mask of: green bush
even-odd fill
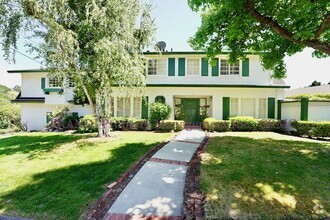
[[[9,128],[18,127],[20,126],[20,106],[15,104],[6,104],[1,106],[0,107],[0,129],[5,129]]]
[[[150,107],[150,115],[149,119],[152,127],[154,129],[159,127],[159,123],[160,121],[168,119],[171,113],[171,107],[168,105],[162,103],[156,102],[154,103],[152,103]]]
[[[298,135],[302,136],[307,135],[307,136],[320,137],[330,137],[330,122],[326,121],[327,122],[322,122],[304,121],[292,121],[290,125],[296,129]]]
[[[282,124],[281,120],[269,119],[256,119],[258,122],[258,131],[280,131],[281,129]]]
[[[181,120],[164,120],[160,122],[160,126],[159,129],[164,132],[175,131],[180,131],[184,129],[185,122]]]
[[[258,129],[258,124],[259,126],[258,120],[257,120],[252,117],[242,116],[239,116],[235,117],[231,117],[230,119],[231,123],[231,127],[232,131],[257,131]]]
[[[79,123],[78,132],[81,133],[85,133],[96,132],[98,131],[96,119],[93,115],[85,115],[84,117],[80,119]]]
[[[203,120],[203,128],[204,130],[213,131],[223,132],[231,130],[230,129],[230,121],[219,120],[212,118],[207,118]]]
[[[144,119],[138,119],[136,120],[135,120],[133,124],[134,124],[134,125],[138,131],[145,131],[147,129],[148,125],[147,121]]]
[[[110,120],[111,126],[113,130],[130,130],[135,120],[134,118],[126,117],[112,117]]]

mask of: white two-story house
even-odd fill
[[[211,66],[203,52],[165,52],[161,53],[155,52],[146,52],[145,55],[148,60],[148,65],[146,69],[146,88],[143,94],[132,91],[124,92],[114,87],[112,94],[112,111],[114,117],[127,116],[147,119],[149,105],[156,101],[166,103],[172,107],[171,119],[182,119],[188,122],[200,122],[205,115],[218,119],[227,119],[231,116],[251,116],[257,118],[277,118],[281,116],[278,110],[278,101],[284,99],[284,88],[290,88],[281,80],[275,80],[271,78],[272,71],[263,69],[258,55],[248,54],[246,59],[234,65],[227,63],[228,54],[217,55]],[[9,70],[8,73],[20,73],[22,77],[22,89],[20,94],[14,102],[20,103],[22,107],[22,122],[27,123],[29,130],[42,130],[48,121],[48,113],[53,111],[56,106],[66,106],[75,115],[82,116],[93,113],[90,105],[73,105],[73,85],[62,86],[57,79],[48,77],[46,70]]]

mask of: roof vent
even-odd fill
[[[166,43],[163,41],[159,41],[155,46],[160,50],[158,51],[164,52],[166,47]]]

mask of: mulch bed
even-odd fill
[[[200,189],[200,173],[201,159],[201,155],[205,150],[206,147],[209,142],[209,134],[207,134],[205,138],[194,154],[189,164],[186,177],[184,195],[184,203],[183,216],[182,214],[183,219],[203,219],[204,217],[203,203],[205,198],[202,193]]]

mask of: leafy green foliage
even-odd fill
[[[109,120],[111,116],[110,108],[111,86],[115,84],[121,87],[133,88],[137,91],[142,91],[145,85],[145,58],[141,52],[153,39],[154,28],[150,5],[141,5],[138,0],[91,0],[77,1],[65,0],[61,1],[17,0],[2,0],[0,7],[0,42],[3,47],[6,59],[10,61],[14,59],[12,47],[16,50],[18,35],[34,39],[26,44],[37,54],[38,58],[42,59],[45,68],[50,70],[49,74],[61,78],[72,78],[76,88],[75,101],[83,104],[86,98],[97,116],[97,122],[100,126],[99,135],[109,136],[110,128]]]
[[[180,120],[164,120],[160,122],[160,124],[159,129],[164,132],[176,131],[176,132],[178,131],[182,131],[184,129],[185,123],[184,121]]]
[[[285,97],[288,99],[299,99],[308,98],[310,100],[330,100],[330,94],[302,94],[298,95]]]
[[[96,118],[92,115],[88,114],[90,115],[85,115],[84,117],[80,119],[79,123],[78,132],[81,133],[86,133],[95,132],[97,131],[97,127]]]
[[[236,117],[232,117],[230,118],[231,124],[231,129],[234,131],[254,131],[258,130],[258,121],[252,117],[242,116],[238,116]]]
[[[291,124],[291,126],[295,128],[297,130],[297,134],[303,136],[322,137],[330,137],[330,122],[328,121],[321,122],[305,121],[292,121]]]
[[[221,132],[229,131],[230,129],[230,121],[220,120],[219,120],[212,118],[207,118],[203,120],[203,128],[204,130]]]
[[[157,128],[159,124],[160,121],[168,119],[171,113],[171,107],[168,105],[162,103],[156,102],[155,102],[151,104],[150,109],[150,115],[149,120],[153,128]]]
[[[16,104],[12,104],[11,101],[12,100],[17,96],[17,92],[13,91],[9,88],[3,85],[0,85],[0,129],[20,128],[20,110],[21,110],[20,106]]]
[[[252,0],[237,0],[233,1],[223,0],[218,1],[210,0],[188,0],[190,7],[196,11],[201,11],[202,15],[202,23],[195,35],[189,41],[191,46],[197,50],[205,50],[210,58],[224,51],[230,51],[229,58],[232,63],[237,62],[237,60],[245,58],[244,52],[256,53],[260,55],[262,64],[264,68],[274,70],[273,78],[282,78],[286,76],[286,68],[283,60],[286,55],[292,55],[303,50],[306,47],[311,47],[315,49],[314,55],[318,57],[325,57],[330,55],[330,26],[329,1],[304,1],[298,0],[288,1],[272,0],[274,1]]]

